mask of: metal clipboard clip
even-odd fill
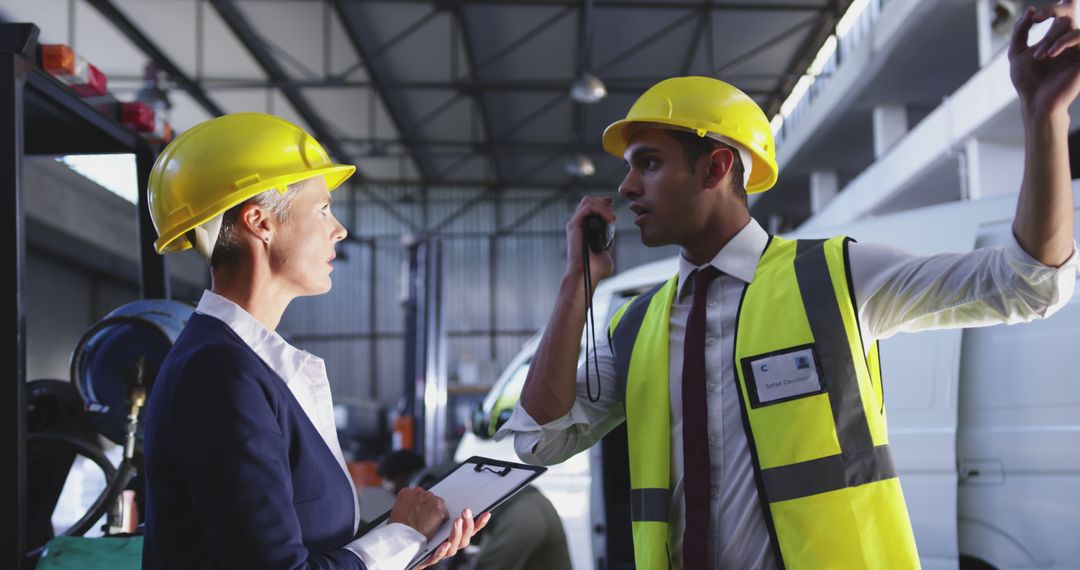
[[[497,468],[486,465],[479,463],[477,463],[474,468],[474,472],[488,471],[493,473],[501,477],[508,475],[512,471],[512,467],[506,466],[508,467]]]

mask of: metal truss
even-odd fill
[[[323,6],[328,30],[332,13],[337,15],[360,62],[340,72],[316,72],[260,36],[238,8],[237,0],[207,0],[268,76],[266,81],[190,78],[110,0],[87,0],[209,113],[216,116],[225,112],[211,97],[218,91],[259,88],[279,90],[332,154],[349,162],[366,147],[395,158],[414,161],[420,176],[421,197],[432,185],[477,186],[485,190],[456,212],[432,225],[417,224],[369,186],[397,181],[362,179],[358,189],[409,227],[441,230],[478,203],[496,196],[499,188],[538,186],[527,179],[540,169],[510,178],[500,152],[547,152],[551,158],[537,165],[541,168],[580,147],[582,139],[556,143],[519,142],[514,136],[569,101],[567,80],[502,80],[483,72],[575,13],[581,26],[586,3],[592,10],[657,10],[685,12],[592,68],[600,76],[674,34],[689,30],[689,42],[675,69],[689,74],[704,50],[705,64],[714,76],[730,79],[741,77],[779,80],[775,88],[746,91],[750,96],[767,97],[766,111],[773,114],[807,68],[852,0],[769,3],[750,2],[718,3],[714,0],[672,1],[580,0],[305,0]],[[320,117],[305,94],[306,89],[364,88],[372,92],[370,115],[374,118],[376,101],[382,101],[399,138],[379,140],[373,127],[366,138],[360,133],[341,134]],[[452,70],[450,80],[395,80],[384,55],[420,33],[442,15],[450,15]],[[809,17],[718,67],[714,65],[713,15],[734,12],[806,13]],[[551,12],[486,59],[479,59],[475,42],[478,31],[471,27],[467,9],[486,6],[526,6],[554,8]],[[376,45],[359,33],[350,4],[390,6],[403,3],[431,6],[419,18]],[[791,35],[805,33],[806,27],[814,27],[800,47],[800,57],[781,74],[738,74],[738,65]],[[453,110],[463,98],[471,100],[477,116],[475,140],[434,140],[421,134],[419,127]],[[551,94],[511,125],[495,126],[485,95],[496,93]],[[421,90],[450,92],[448,99],[418,117],[398,92]],[[638,94],[653,84],[657,77],[625,78],[606,80],[609,93]],[[479,156],[491,167],[482,179],[450,181],[457,172]],[[579,138],[586,110],[576,105],[572,110],[573,130]],[[571,181],[557,191],[563,195],[577,185],[597,185],[592,180]],[[468,69],[457,70],[459,46]],[[289,77],[285,65],[298,68],[301,78]],[[450,164],[438,169],[436,159],[456,158]],[[367,71],[367,79],[354,78],[359,69]],[[579,45],[577,58],[591,56]],[[397,148],[388,155],[387,147]]]
[[[418,144],[419,136],[407,121],[408,112],[399,98],[388,96],[387,87],[383,84],[390,73],[379,57],[389,48],[384,45],[381,49],[377,47],[373,49],[368,45],[349,17],[344,0],[328,0],[338,16],[355,50],[366,67],[368,76],[371,78],[373,90],[378,93],[402,141],[412,154],[423,184],[431,183],[435,179],[434,164],[424,153]],[[400,42],[428,22],[429,15],[422,17],[419,26],[415,23],[407,29],[408,34],[398,36],[391,41],[395,43]]]
[[[86,0],[89,3],[156,64],[158,68],[165,72],[175,84],[185,91],[212,116],[219,116],[226,113],[210,98],[203,87],[189,77],[151,40],[125,15],[109,0]]]
[[[281,65],[269,52],[264,41],[235,5],[234,0],[208,0],[218,12],[224,22],[242,43],[270,79],[277,82],[285,82],[288,77]],[[280,89],[297,112],[314,133],[315,137],[326,147],[330,154],[340,160],[348,163],[355,162],[345,149],[336,134],[329,127],[296,86],[285,86]],[[362,184],[358,185],[353,184],[352,188],[358,188],[387,211],[391,215],[414,229],[415,223],[396,209],[392,204]]]

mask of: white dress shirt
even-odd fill
[[[1076,252],[1060,269],[1045,266],[1023,251],[1013,237],[1005,247],[980,249],[969,253],[916,256],[882,244],[849,244],[851,276],[867,351],[875,340],[887,338],[897,332],[1021,322],[1047,316],[1065,304],[1073,293],[1078,262]],[[708,287],[706,316],[706,379],[710,457],[712,479],[709,544],[713,568],[769,568],[776,567],[755,486],[753,468],[742,421],[732,359],[736,317],[743,288],[754,279],[755,269],[768,241],[768,235],[753,219],[709,262],[723,273]],[[497,440],[514,432],[516,453],[525,461],[547,465],[558,463],[593,445],[625,418],[625,406],[616,388],[614,360],[605,335],[597,339],[601,399],[593,404],[585,395],[585,371],[578,368],[576,402],[566,416],[539,426],[518,403],[511,418],[496,436]],[[675,568],[681,568],[682,540],[685,523],[681,433],[683,342],[692,299],[689,275],[697,268],[683,257],[679,270],[679,289],[670,311],[669,366],[672,501],[669,516],[669,542]]]
[[[354,514],[354,534],[358,528],[360,520],[357,496],[338,439],[329,382],[323,360],[305,351],[293,347],[274,331],[267,328],[237,304],[210,291],[205,291],[196,309],[199,313],[219,319],[233,330],[275,373],[283,379],[337,461],[349,482],[353,494]],[[370,570],[392,570],[403,569],[427,542],[425,537],[416,530],[404,524],[394,523],[376,529],[343,546],[358,556]]]

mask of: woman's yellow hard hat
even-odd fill
[[[710,133],[731,139],[748,149],[754,158],[746,188],[747,193],[763,192],[774,185],[778,176],[773,136],[770,124],[763,111],[749,96],[730,84],[713,78],[692,76],[670,78],[653,86],[640,96],[630,109],[626,117],[608,126],[603,135],[603,147],[605,151],[621,159],[629,141],[631,124],[649,123],[689,130],[702,137]]]
[[[235,113],[208,120],[184,132],[165,148],[153,166],[148,183],[148,198],[151,217],[159,236],[154,245],[157,252],[162,254],[184,250],[193,246],[188,236],[189,231],[219,216],[229,209],[262,192],[272,188],[284,193],[288,185],[321,175],[331,191],[349,178],[356,170],[355,166],[332,163],[322,146],[308,133],[293,123],[272,115],[260,113]]]

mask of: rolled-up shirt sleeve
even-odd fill
[[[896,333],[936,329],[1020,323],[1047,317],[1065,305],[1074,293],[1078,260],[1075,244],[1072,256],[1059,267],[1046,266],[1028,254],[1011,234],[1004,246],[980,248],[970,252],[919,256],[886,245],[851,243],[849,250],[853,283],[864,331],[874,339],[885,339]]]
[[[596,337],[596,355],[590,350],[588,357],[578,368],[577,374],[575,402],[567,414],[546,424],[538,424],[526,411],[519,400],[510,419],[495,433],[495,439],[500,440],[513,435],[516,453],[523,462],[538,465],[551,465],[559,463],[590,447],[625,419],[622,388],[616,383],[614,358],[605,335],[602,330]],[[588,366],[588,382],[592,387],[586,388],[586,366]],[[544,382],[545,378],[533,378],[533,381]]]

